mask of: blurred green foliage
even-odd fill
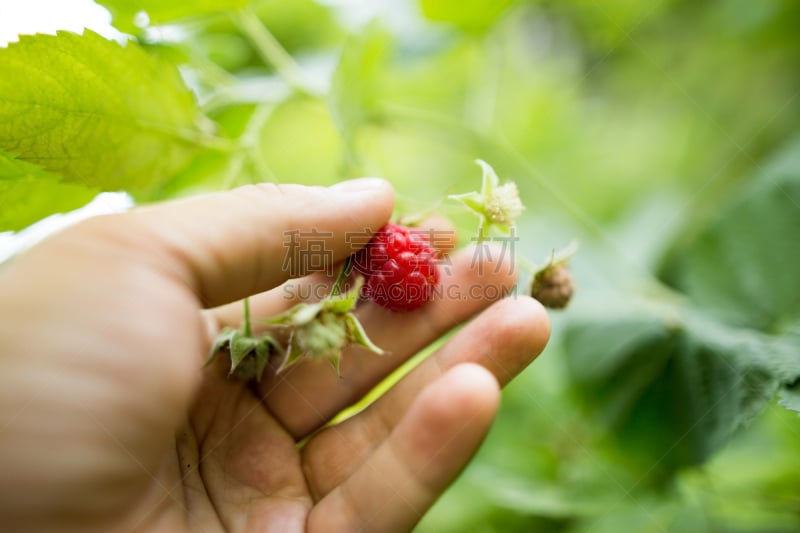
[[[793,0],[636,0],[366,1],[266,0],[213,2],[98,0],[113,12],[116,25],[133,36],[125,51],[141,72],[172,62],[196,96],[196,119],[149,130],[154,109],[124,104],[126,88],[119,88],[122,115],[105,121],[124,130],[108,147],[120,151],[118,161],[165,161],[155,148],[122,142],[131,135],[163,135],[176,154],[171,167],[121,184],[146,201],[263,180],[324,184],[359,175],[383,175],[396,186],[401,213],[437,208],[453,218],[467,241],[474,231],[474,220],[440,199],[479,186],[478,157],[492,163],[501,178],[517,181],[527,207],[516,253],[538,262],[576,236],[583,245],[573,263],[578,289],[573,309],[554,317],[554,339],[540,359],[506,389],[497,423],[475,461],[421,523],[418,531],[749,531],[798,531],[800,522],[800,419],[788,409],[800,410],[800,143],[800,3]],[[0,191],[16,189],[15,211],[4,211],[1,229],[17,229],[43,215],[41,197],[73,176],[62,169],[84,168],[73,160],[51,165],[40,147],[30,152],[9,126],[0,131]],[[183,88],[164,86],[171,77],[140,76],[137,93],[182,101]],[[100,101],[88,66],[65,77],[92,105]],[[6,80],[21,79],[20,47],[14,44],[0,56]],[[58,149],[67,154],[98,154],[87,142],[87,134],[61,138]],[[20,112],[9,90],[0,91],[0,117]],[[107,181],[88,181],[87,190],[110,187]],[[85,196],[64,195],[62,209]],[[27,77],[31,94],[37,94],[37,77]],[[138,57],[141,47],[153,60]]]

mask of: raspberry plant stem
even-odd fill
[[[240,10],[233,11],[230,15],[233,22],[239,29],[251,42],[262,59],[268,64],[273,66],[284,80],[296,91],[311,96],[318,96],[320,91],[313,87],[306,77],[301,68],[262,22],[251,6]]]
[[[340,293],[341,285],[345,279],[352,269],[352,256],[349,256],[343,264],[331,289],[330,296],[335,296]]]
[[[477,244],[483,243],[489,236],[489,224],[486,223],[485,217],[481,217],[479,224],[478,231],[478,235]]]
[[[277,178],[267,163],[263,153],[262,147],[260,141],[260,133],[276,106],[271,103],[265,103],[257,106],[247,123],[244,133],[238,139],[240,144],[246,151],[258,175],[263,179],[267,176],[272,182],[277,182]]]
[[[245,337],[252,337],[250,314],[249,298],[243,298],[243,333]]]

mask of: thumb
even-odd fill
[[[346,257],[369,240],[370,235],[389,220],[393,207],[393,190],[386,181],[378,178],[363,178],[343,182],[328,188],[269,184],[248,185],[231,191],[211,194],[134,210],[124,216],[133,227],[127,229],[145,234],[148,251],[161,256],[164,260],[157,262],[189,287],[205,307],[213,307],[273,288],[289,278],[304,275],[309,271],[330,265]]]

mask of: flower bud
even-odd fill
[[[485,213],[490,223],[501,226],[511,226],[524,210],[524,206],[521,201],[516,183],[512,182],[509,182],[497,187],[492,191],[491,195],[487,197],[485,207]]]

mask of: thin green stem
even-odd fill
[[[275,108],[274,104],[269,103],[257,106],[248,122],[244,132],[239,139],[240,144],[245,148],[259,180],[268,180],[273,182],[277,182],[277,178],[269,166],[264,156],[260,140],[260,134],[264,126]]]
[[[478,230],[478,234],[477,245],[487,240],[489,236],[489,224],[488,224],[485,216],[481,215],[480,218]]]
[[[345,261],[342,266],[335,281],[330,293],[331,296],[337,296],[340,292],[341,286],[344,281],[349,274],[352,269],[352,256],[349,256]]]
[[[240,152],[231,158],[226,166],[224,176],[221,180],[222,185],[221,186],[223,190],[226,190],[232,188],[241,174],[246,158],[245,152]]]
[[[176,138],[188,143],[218,151],[228,153],[239,151],[240,147],[237,141],[228,138],[218,137],[200,130],[201,129],[181,128],[173,128],[166,126],[160,126],[156,124],[147,124],[146,127],[151,130],[170,137]]]
[[[257,175],[256,178],[259,181],[268,181],[274,183],[278,183],[277,177],[266,161],[261,150],[256,146],[250,146],[247,151],[250,160]]]
[[[230,139],[215,136],[192,130],[181,130],[177,132],[177,136],[182,140],[198,146],[225,153],[230,153],[238,151],[241,149],[237,141]]]
[[[249,298],[244,298],[243,303],[243,332],[246,337],[251,337],[252,333],[250,317],[250,313]]]
[[[186,48],[191,64],[195,67],[200,79],[211,87],[228,86],[234,85],[238,83],[238,79],[232,74],[213,61],[205,57],[191,46]]]
[[[318,95],[320,91],[313,87],[302,70],[289,53],[283,48],[279,42],[265,26],[251,7],[247,7],[231,13],[232,21],[251,42],[265,63],[273,66],[283,79],[298,92],[314,96]]]

